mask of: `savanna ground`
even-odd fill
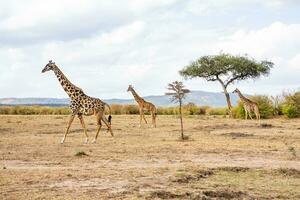
[[[71,132],[63,145],[59,143],[68,120],[68,116],[17,116],[1,115],[0,120],[0,199],[154,199],[300,199],[300,119],[292,120],[281,118],[257,122],[210,116],[185,116],[185,133],[190,137],[185,141],[179,141],[179,127],[178,118],[174,116],[158,116],[158,127],[154,129],[147,125],[142,128],[138,127],[138,115],[113,115],[113,128],[115,135],[114,139],[103,128],[99,135],[97,144],[83,144],[84,136],[78,118],[74,121]],[[90,142],[95,134],[96,128],[93,117],[86,117],[85,121],[89,130]]]

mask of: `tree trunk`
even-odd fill
[[[181,131],[181,136],[182,140],[184,140],[183,127],[182,113],[181,109],[182,105],[181,99],[179,99],[179,113],[180,117]]]
[[[225,97],[226,97],[227,105],[229,110],[229,114],[231,118],[232,116],[232,106],[230,96],[227,90],[227,88],[224,83],[221,79],[217,78],[220,83],[221,83]]]

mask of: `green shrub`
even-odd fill
[[[235,118],[245,118],[245,111],[243,105],[244,104],[240,101],[238,101],[238,105],[232,108],[232,116]]]
[[[228,113],[228,109],[226,108],[209,108],[206,110],[206,114],[209,115],[227,115]]]
[[[300,116],[300,92],[297,92],[293,94],[289,94],[284,96],[284,100],[282,104],[282,110],[283,114],[289,118],[295,118]]]
[[[197,114],[202,115],[206,115],[207,114],[207,110],[211,107],[207,106],[200,106],[199,109],[199,113]]]
[[[274,116],[275,110],[273,106],[273,102],[272,101],[268,96],[264,95],[256,95],[251,97],[250,98],[250,99],[258,104],[258,106],[260,113],[261,118],[270,118]],[[241,101],[239,101],[237,106],[232,109],[232,111],[233,117],[238,118],[245,118],[245,112],[243,104]],[[255,115],[254,112],[253,114],[252,112],[251,115],[254,119]]]
[[[290,104],[284,104],[282,108],[282,110],[283,114],[289,118],[294,118],[299,117],[299,111],[296,105]]]
[[[139,113],[139,109],[137,105],[124,105],[122,111],[123,114],[137,114]]]

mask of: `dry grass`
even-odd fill
[[[272,125],[265,128],[255,121],[237,120],[211,116],[193,116],[185,118],[185,130],[190,140],[179,141],[179,128],[178,119],[173,116],[158,116],[158,128],[154,129],[147,125],[142,128],[138,128],[138,116],[113,116],[113,127],[116,138],[111,138],[104,128],[100,133],[97,144],[83,144],[84,136],[80,126],[79,120],[75,120],[70,134],[62,146],[59,142],[65,129],[68,116],[0,116],[0,199],[174,199],[300,199],[300,160],[299,156],[300,148],[300,120],[296,119],[291,120],[281,119],[263,120],[262,123]],[[89,130],[90,142],[96,131],[94,118],[90,117],[85,119]],[[74,156],[83,152],[89,156]]]

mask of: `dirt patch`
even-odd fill
[[[200,199],[201,195],[193,192],[178,193],[174,193],[174,192],[159,190],[161,191],[152,191],[148,197],[145,199],[153,199],[157,198],[162,199]]]
[[[245,167],[221,167],[214,169],[217,171],[235,172],[237,173],[242,172],[246,172],[251,168]]]
[[[61,168],[59,169],[64,169],[64,167],[62,167],[60,162],[48,162],[44,161],[34,162],[18,160],[5,160],[4,159],[3,164],[7,169],[19,169],[23,170],[34,169],[56,169]]]
[[[7,132],[11,131],[11,128],[0,128],[0,133]]]
[[[237,199],[235,198],[239,199],[242,198],[246,196],[245,193],[244,193],[240,191],[235,191],[229,190],[225,189],[227,190],[221,190],[213,191],[209,190],[207,191],[203,191],[203,194],[208,197],[220,199]]]
[[[76,153],[75,156],[80,157],[84,156],[88,156],[88,154],[83,151],[80,151]]]
[[[176,175],[176,178],[173,179],[172,182],[183,183],[188,183],[194,181],[199,181],[200,179],[207,178],[213,175],[214,173],[213,171],[208,169],[209,170],[198,170],[191,173],[189,172],[181,172]]]
[[[263,128],[272,128],[274,126],[272,125],[273,124],[264,123],[260,124],[260,127]]]
[[[126,186],[130,183],[128,181],[124,180],[110,180],[106,179],[94,178],[95,179],[81,180],[73,179],[65,180],[61,182],[57,182],[49,184],[48,187],[53,188],[62,188],[66,190],[69,189],[87,189],[106,190],[112,193],[122,192],[126,190]]]
[[[238,132],[228,132],[230,133],[226,133],[220,134],[224,136],[229,136],[234,138],[239,137],[250,137],[254,135],[252,134],[250,134]]]
[[[274,169],[275,173],[290,177],[300,178],[300,170],[295,169],[291,168],[280,168],[275,170]]]

